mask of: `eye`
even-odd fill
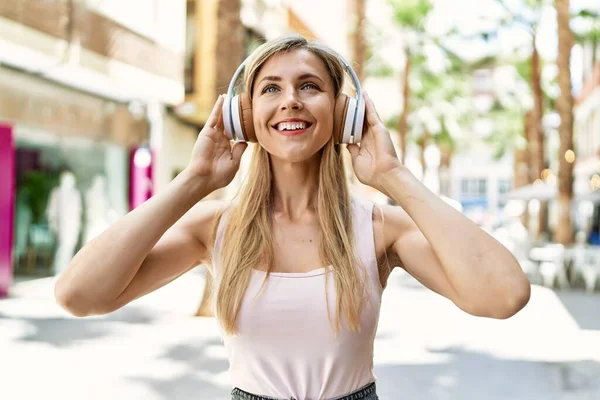
[[[312,83],[307,83],[301,87],[304,88],[302,89],[306,88],[314,90],[319,90],[319,87],[316,85]]]
[[[274,85],[269,85],[263,89],[261,93],[272,93],[278,88]],[[271,90],[272,89],[274,90]]]

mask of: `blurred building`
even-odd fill
[[[53,275],[69,256],[104,227],[150,196],[153,191],[153,171],[160,167],[163,144],[168,133],[187,128],[167,111],[169,106],[180,104],[184,98],[185,1],[168,0],[132,0],[125,2],[114,0],[24,0],[0,2],[0,141],[4,167],[0,179],[0,210],[3,229],[0,250],[0,295],[5,294],[13,274]]]
[[[113,0],[24,0],[0,4],[0,140],[1,164],[0,183],[0,212],[4,221],[0,249],[0,295],[4,295],[14,275],[54,275],[80,247],[117,218],[165,187],[188,163],[198,132],[204,125],[218,95],[225,92],[235,70],[244,58],[262,42],[285,33],[295,32],[326,43],[348,58],[349,50],[349,31],[353,23],[346,0],[324,2],[310,1],[293,3],[282,0],[131,0],[124,2]],[[212,197],[229,197],[236,192],[247,171],[250,152],[246,152],[240,173],[227,189],[214,193]]]
[[[575,192],[584,193],[589,192],[589,194],[581,198],[584,202],[579,206],[578,224],[587,230],[598,232],[600,228],[600,192],[596,192],[600,187],[600,60],[598,56],[600,52],[600,44],[595,50],[590,43],[584,46],[584,66],[583,87],[575,100],[574,115],[574,140],[577,157],[574,169],[574,186]]]
[[[493,123],[489,115],[496,98],[495,69],[482,69],[474,72],[472,79],[473,102],[476,110],[469,135],[469,143],[465,149],[453,157],[450,175],[450,197],[459,201],[463,207],[464,213],[480,224],[488,227],[493,224],[504,204],[501,196],[512,188],[513,172],[513,154],[507,153],[497,160],[494,156],[497,151],[486,141],[493,133]]]

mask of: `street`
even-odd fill
[[[79,319],[69,315],[56,305],[52,295],[54,278],[26,281],[15,284],[10,298],[0,300],[0,397],[7,400],[24,400],[45,398],[66,400],[99,399],[157,400],[162,399],[227,399],[229,391],[227,356],[214,319],[191,317],[200,301],[205,276],[201,269],[195,269],[167,286],[109,315]],[[547,400],[591,400],[600,398],[600,296],[576,292],[556,292],[537,286],[533,286],[531,301],[525,309],[509,320],[494,320],[469,316],[442,297],[422,287],[409,276],[398,271],[393,274],[384,295],[378,334],[375,344],[375,358],[378,393],[381,399],[464,400],[474,399]]]

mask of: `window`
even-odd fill
[[[487,197],[487,179],[461,179],[461,197],[466,198],[483,198]]]
[[[498,193],[500,194],[504,194],[508,192],[512,189],[512,180],[510,179],[500,179],[498,182]]]

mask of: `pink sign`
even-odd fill
[[[129,196],[130,210],[132,210],[150,198],[153,193],[153,160],[154,158],[151,149],[147,147],[141,146],[133,149],[130,154],[130,185]]]
[[[15,190],[15,148],[11,126],[0,124],[0,298],[7,296],[10,285],[11,287],[13,274],[12,265],[13,225]]]

